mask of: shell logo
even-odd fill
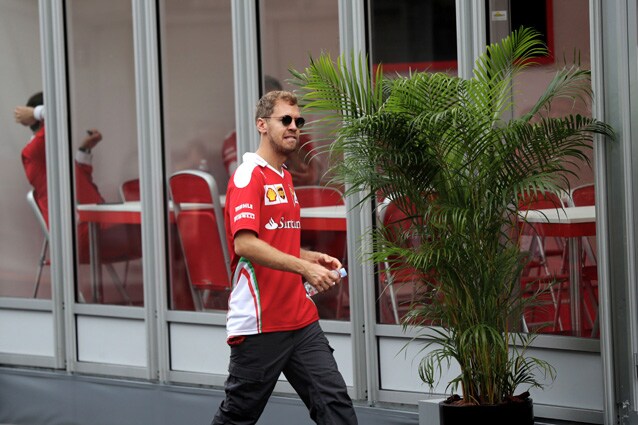
[[[272,202],[276,201],[277,197],[277,192],[272,188],[268,188],[266,194],[267,199],[271,202]]]
[[[288,202],[286,193],[282,184],[276,184],[272,185],[264,185],[265,194],[264,198],[265,202],[265,205],[273,205],[280,204]]]

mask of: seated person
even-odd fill
[[[34,197],[48,226],[49,222],[48,211],[48,191],[46,169],[45,136],[43,97],[41,92],[32,96],[25,106],[16,107],[14,113],[16,121],[31,128],[34,135],[22,151],[22,161],[27,178],[34,190]],[[108,224],[104,223],[100,225],[100,252],[102,260],[109,262],[121,261],[141,257],[141,235],[139,225]],[[84,139],[76,153],[75,168],[76,198],[78,204],[99,203],[104,203],[104,199],[93,181],[92,174],[93,170],[91,150],[102,140],[102,134],[93,128]],[[89,263],[89,250],[88,223],[78,223],[77,235],[79,263]]]

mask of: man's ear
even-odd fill
[[[267,131],[267,124],[266,120],[262,118],[258,118],[256,122],[256,125],[259,133],[262,134],[266,133]]]

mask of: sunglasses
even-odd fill
[[[285,115],[281,117],[266,116],[261,118],[271,118],[280,120],[282,124],[286,127],[287,127],[291,124],[293,120],[292,116],[288,115]],[[303,127],[305,123],[305,119],[303,117],[299,117],[294,119],[295,124],[297,128],[301,128]]]

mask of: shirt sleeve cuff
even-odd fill
[[[34,108],[34,113],[33,111],[34,117],[37,121],[43,121],[44,119],[45,110],[43,105],[39,105]]]
[[[82,150],[77,150],[76,153],[75,158],[77,162],[83,164],[88,165],[92,165],[92,156],[94,156],[90,153],[81,151]]]

